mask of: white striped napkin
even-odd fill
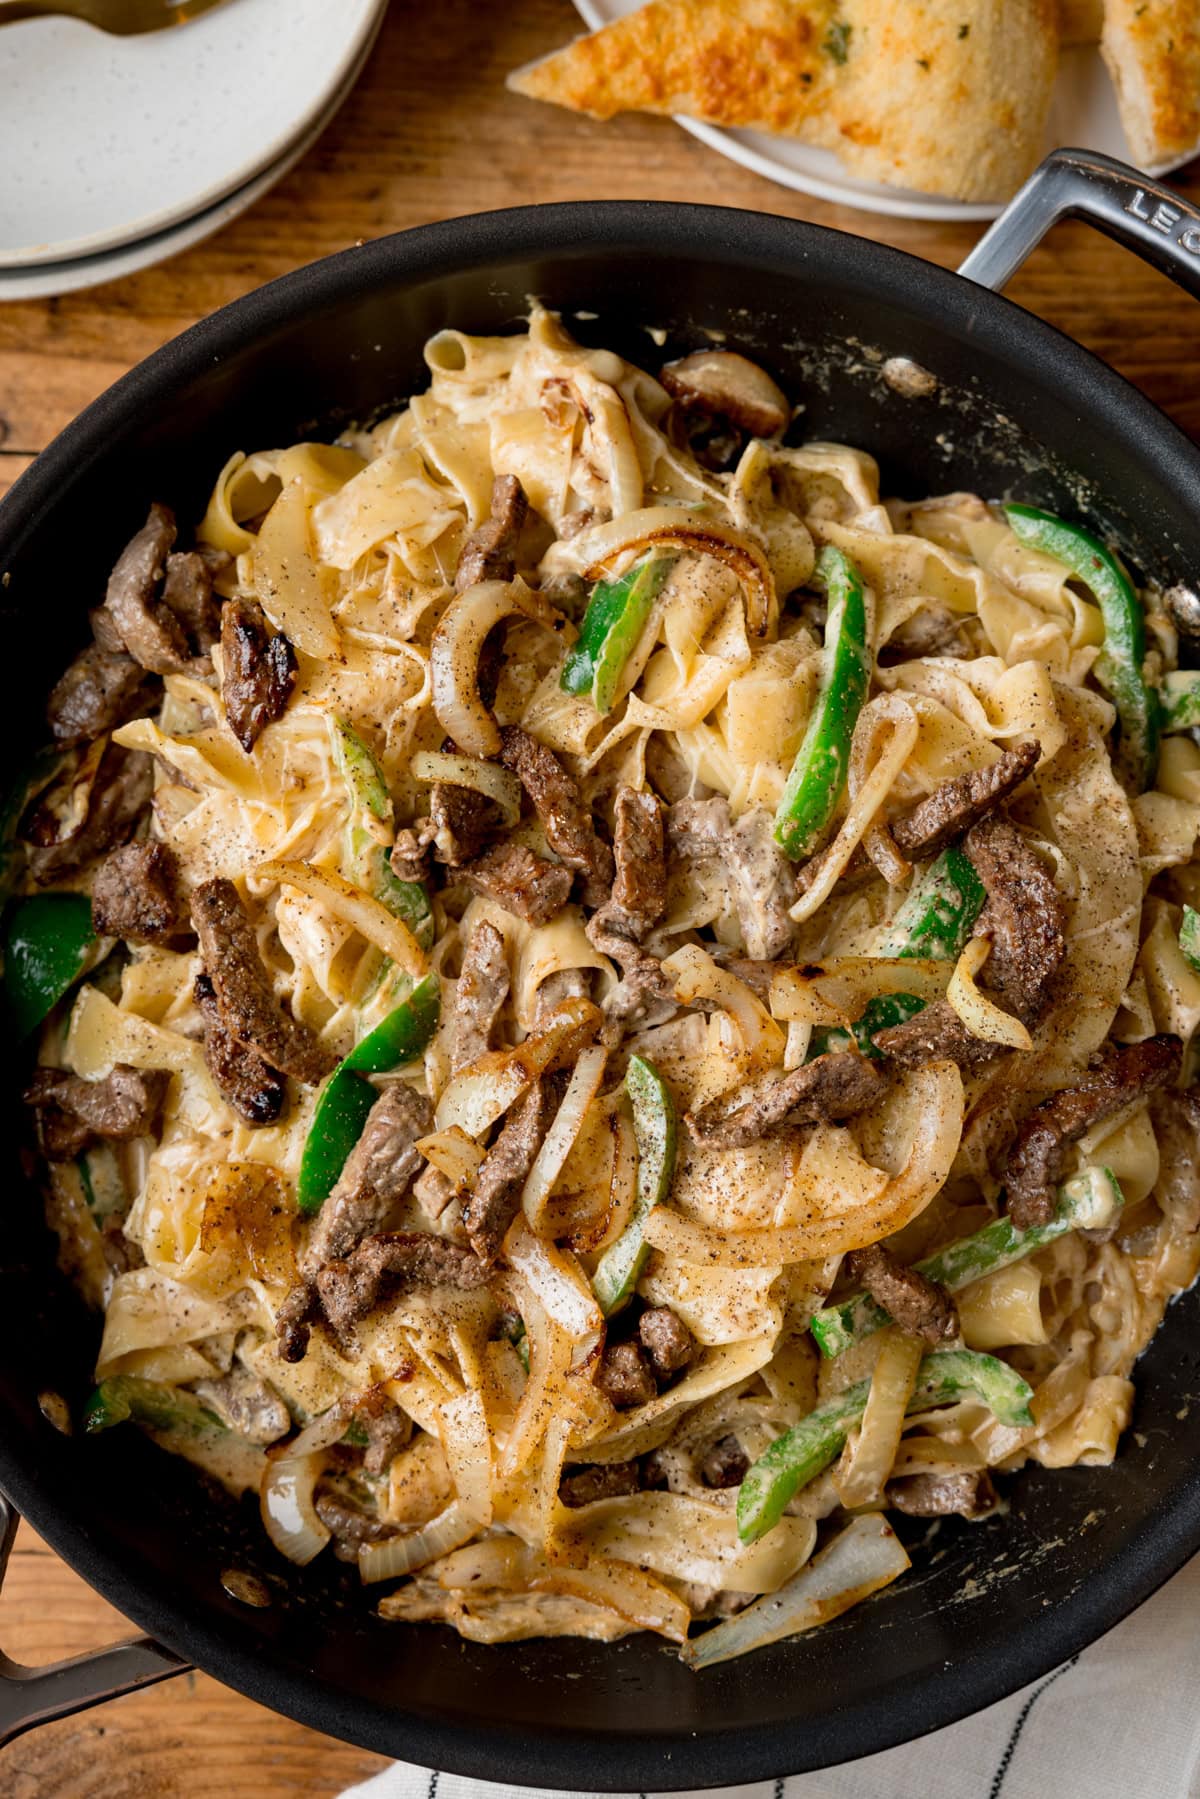
[[[1198,1556],[1151,1600],[1081,1656],[973,1718],[902,1747],[818,1773],[720,1789],[719,1799],[1048,1799],[1200,1799],[1200,1560]],[[535,1788],[508,1788],[396,1763],[371,1780],[348,1790],[348,1799],[500,1799],[538,1799]],[[635,1799],[658,1799],[652,1791]],[[581,1791],[571,1799],[593,1799]]]

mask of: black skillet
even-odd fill
[[[1050,158],[957,275],[856,237],[756,213],[654,203],[586,203],[523,209],[449,221],[353,249],[253,292],[166,346],[105,394],[53,443],[0,506],[0,592],[8,679],[1,728],[8,773],[40,735],[43,695],[85,634],[85,612],[153,496],[195,519],[227,454],[332,433],[423,386],[422,342],[445,324],[483,333],[516,329],[530,294],[561,310],[579,336],[649,365],[707,342],[706,328],[768,366],[804,406],[798,434],[864,446],[882,461],[885,492],[916,496],[962,488],[1021,497],[1091,522],[1116,540],[1143,576],[1190,582],[1200,567],[1200,453],[1140,394],[1075,343],[993,294],[1057,217],[1081,213],[1200,294],[1200,211],[1101,156],[1065,151]],[[715,1785],[821,1768],[910,1739],[992,1703],[1086,1645],[1152,1592],[1200,1545],[1200,1293],[1179,1300],[1138,1369],[1136,1418],[1113,1468],[1022,1473],[1012,1484],[1012,1513],[982,1526],[944,1524],[899,1584],[819,1632],[695,1677],[648,1635],[609,1646],[559,1640],[485,1649],[438,1627],[381,1625],[353,1575],[327,1559],[300,1575],[273,1555],[252,1517],[213,1502],[191,1471],[128,1430],[90,1441],[61,1436],[38,1411],[40,1390],[83,1396],[98,1330],[53,1270],[38,1196],[16,1157],[22,1054],[4,1046],[6,1192],[0,1238],[0,1487],[54,1549],[153,1638],[34,1673],[0,1659],[0,1738],[194,1664],[267,1706],[375,1751],[504,1783],[629,1790]],[[901,400],[881,372],[894,356],[912,358],[938,378],[933,394]],[[229,1567],[259,1572],[274,1594],[269,1608],[253,1611],[221,1589]]]

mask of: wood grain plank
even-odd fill
[[[200,246],[124,281],[54,300],[0,306],[0,493],[75,414],[128,368],[193,322],[275,276],[364,240],[441,218],[514,205],[602,197],[685,199],[776,213],[866,235],[949,268],[958,264],[976,239],[977,228],[882,218],[833,207],[787,191],[717,157],[668,121],[633,117],[602,125],[510,96],[502,85],[506,71],[560,44],[581,28],[569,0],[524,0],[520,7],[479,6],[476,0],[393,0],[381,38],[361,81],[338,117],[292,173],[243,217]],[[131,1695],[84,1717],[49,1726],[0,1751],[0,1793],[12,1799],[183,1799],[266,1799],[287,1792],[327,1799],[383,1762],[279,1718],[200,1675]],[[1200,439],[1200,340],[1195,303],[1164,278],[1083,225],[1058,229],[1012,284],[1011,296],[1115,365],[1191,433]],[[0,1644],[33,1664],[97,1647],[125,1633],[124,1621],[25,1529],[0,1604]],[[1200,197],[1200,165],[1173,178],[1181,190]]]

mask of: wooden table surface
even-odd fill
[[[566,40],[579,26],[569,0],[530,0],[504,8],[466,0],[393,0],[379,43],[353,95],[321,140],[274,191],[218,235],[174,260],[112,285],[44,302],[0,306],[0,492],[77,412],[133,364],[192,322],[277,275],[357,241],[440,218],[521,203],[609,197],[684,198],[781,213],[868,235],[951,267],[962,259],[980,228],[901,221],[834,208],[778,187],[714,155],[667,121],[628,118],[604,127],[507,95],[504,72]],[[283,1720],[201,1676],[184,1677],[31,1734],[0,1752],[0,1792],[12,1799],[94,1795],[99,1799],[168,1795],[249,1799],[284,1793],[330,1796],[383,1766],[381,1760]],[[1013,283],[1012,296],[1117,366],[1194,436],[1200,438],[1200,312],[1166,280],[1083,226],[1061,227]],[[123,1633],[123,1621],[24,1528],[0,1606],[0,1646],[15,1658],[37,1663],[103,1645]],[[1192,166],[1175,184],[1200,197],[1200,166]]]

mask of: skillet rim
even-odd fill
[[[802,282],[807,263],[845,287],[868,295],[881,289],[961,340],[984,335],[999,358],[1021,359],[1029,375],[1075,395],[1081,425],[1108,426],[1182,510],[1200,486],[1200,450],[1141,392],[1089,350],[1011,301],[907,252],[805,221],[732,208],[666,201],[576,201],[471,214],[378,238],[299,268],[231,302],[160,347],[99,396],[51,442],[0,503],[0,579],[7,561],[69,495],[70,489],[153,404],[308,310],[328,314],[366,289],[436,279],[539,255],[563,262],[612,249],[696,258],[706,248],[722,262],[789,271]],[[445,1722],[329,1691],[314,1677],[277,1667],[232,1642],[191,1605],[165,1598],[139,1582],[136,1566],[98,1540],[88,1528],[84,1495],[52,1496],[40,1487],[30,1461],[0,1438],[0,1485],[34,1528],[91,1586],[139,1626],[225,1684],[280,1713],[383,1754],[478,1778],[557,1787],[585,1784],[611,1791],[720,1785],[824,1768],[908,1742],[986,1708],[1076,1654],[1143,1602],[1200,1547],[1200,1465],[1177,1485],[1170,1504],[1147,1516],[1126,1549],[1067,1599],[1015,1629],[1009,1638],[940,1672],[900,1681],[872,1701],[787,1725],[731,1728],[702,1736],[662,1732],[621,1738],[546,1725],[540,1736]],[[595,1749],[604,1749],[603,1778],[596,1780]]]

